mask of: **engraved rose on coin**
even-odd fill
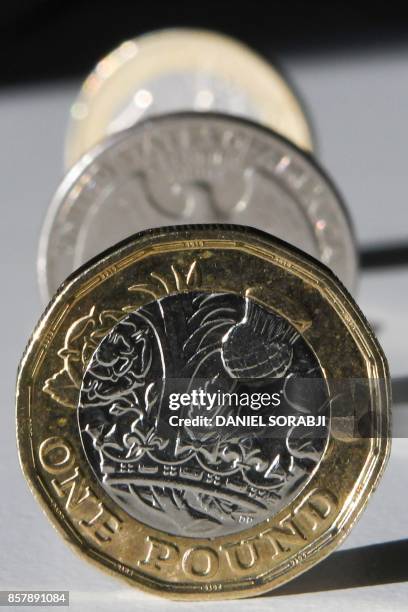
[[[66,335],[63,348],[58,351],[58,356],[63,360],[63,367],[45,382],[43,390],[59,403],[70,408],[76,408],[78,393],[81,386],[85,368],[102,339],[107,333],[123,315],[120,311],[108,310],[98,314],[94,305],[87,315],[79,318],[72,324]]]
[[[145,453],[153,452],[157,449],[165,448],[167,442],[156,435],[155,418],[150,418],[157,408],[160,397],[162,376],[156,374],[161,368],[160,354],[155,345],[155,334],[145,317],[131,313],[108,333],[100,345],[88,367],[82,385],[81,394],[86,397],[89,419],[85,430],[93,440],[95,448],[105,460],[121,465],[141,459]],[[106,417],[102,418],[101,407],[107,407]]]
[[[152,350],[150,332],[149,328],[140,328],[132,321],[128,320],[123,322],[120,333],[115,329],[109,333],[99,350],[97,360],[93,360],[88,370],[92,376],[88,379],[90,383],[89,387],[83,386],[83,390],[87,395],[88,401],[98,403],[111,402],[112,397],[133,395],[135,390],[146,385],[146,378],[152,362]],[[133,399],[137,400],[136,394]]]

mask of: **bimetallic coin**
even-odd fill
[[[104,249],[134,232],[168,223],[196,223],[229,222],[249,225],[268,231],[300,248],[330,266],[349,289],[354,289],[357,269],[357,261],[352,229],[347,215],[338,195],[324,174],[308,155],[272,131],[246,121],[224,115],[185,113],[154,118],[113,136],[84,156],[68,174],[58,190],[47,214],[40,241],[38,268],[41,292],[45,301],[71,272]]]
[[[100,61],[84,83],[77,99],[72,107],[65,152],[66,168],[70,168],[83,154],[108,135],[128,127],[149,115],[180,111],[219,111],[249,118],[271,127],[301,147],[310,150],[312,142],[308,123],[297,99],[285,81],[270,64],[244,45],[226,36],[201,30],[176,29],[151,33],[125,42]]]
[[[364,508],[385,467],[390,445],[389,412],[389,376],[384,356],[368,324],[348,293],[327,267],[288,244],[259,231],[234,225],[196,225],[161,228],[138,234],[105,252],[70,277],[56,294],[34,332],[22,360],[17,381],[17,437],[22,467],[31,487],[53,523],[76,550],[94,563],[144,590],[174,599],[232,598],[258,594],[281,585],[327,556],[347,535]]]

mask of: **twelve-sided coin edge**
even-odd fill
[[[146,575],[147,564],[140,566],[141,573],[124,563],[112,561],[98,548],[93,549],[73,527],[43,484],[36,466],[36,451],[32,445],[34,424],[28,411],[31,389],[41,366],[38,362],[38,351],[46,352],[69,317],[72,307],[105,283],[111,282],[136,262],[159,256],[164,263],[174,252],[182,253],[181,259],[191,265],[191,255],[203,262],[211,260],[207,253],[224,252],[234,253],[234,257],[255,258],[266,266],[274,266],[282,272],[283,277],[294,276],[324,295],[337,310],[337,314],[365,355],[365,362],[374,379],[387,379],[385,360],[375,340],[362,317],[330,274],[310,259],[306,266],[302,257],[282,244],[253,233],[231,228],[223,234],[222,228],[175,228],[167,232],[145,233],[81,272],[66,284],[45,315],[33,336],[22,362],[18,382],[17,415],[19,447],[22,466],[33,490],[54,523],[75,548],[114,573],[119,574],[146,590],[178,599],[244,596],[251,593],[260,593],[285,582],[325,556],[344,538],[364,506],[382,471],[389,449],[386,432],[379,432],[377,439],[371,440],[367,448],[367,457],[358,482],[349,485],[349,493],[345,511],[336,513],[336,518],[311,545],[303,547],[279,565],[250,577],[240,577],[236,566],[230,568],[230,575],[223,574],[221,578],[210,576],[195,576],[195,582],[179,576],[169,576],[170,580]],[[321,487],[321,468],[290,506],[292,510],[302,505],[302,501],[317,486]],[[191,562],[186,555],[191,548],[191,539],[175,538],[166,535],[164,539],[179,547],[184,539],[184,554],[180,553],[180,565],[188,568]],[[268,526],[262,525],[240,532],[238,541],[254,542],[254,537]],[[113,505],[88,472],[91,485],[109,512]],[[214,266],[208,288],[225,288],[225,281],[218,277]],[[299,317],[295,315],[296,300],[290,299],[286,305],[286,312],[293,312],[292,324],[297,325]],[[387,411],[388,389],[383,389],[379,400],[383,410]],[[210,543],[205,540],[193,543],[203,549],[212,550]],[[265,303],[263,291],[257,296],[253,289],[250,296],[261,303]],[[271,309],[282,313],[282,305],[268,304]],[[114,508],[112,515],[122,520],[124,514]],[[221,538],[221,547],[231,543],[231,538]],[[29,375],[37,356],[37,371]],[[163,543],[163,534],[158,532],[153,536]],[[285,513],[281,512],[274,519],[277,523]],[[154,545],[151,538],[147,551]],[[183,290],[190,290],[187,283]],[[147,529],[150,534],[155,530]],[[279,299],[284,299],[284,292]]]

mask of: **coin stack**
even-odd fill
[[[65,154],[67,174],[49,207],[40,238],[38,270],[41,293],[48,306],[29,343],[20,366],[17,387],[17,434],[22,467],[33,491],[62,535],[87,558],[145,591],[175,599],[237,598],[258,594],[281,585],[327,556],[347,535],[382,475],[389,452],[390,390],[386,360],[372,330],[351,296],[356,287],[357,253],[350,218],[336,188],[314,158],[309,122],[289,86],[271,65],[242,44],[218,34],[192,30],[169,30],[125,42],[97,64],[72,107]]]

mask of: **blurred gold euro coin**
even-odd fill
[[[209,112],[213,110],[252,119],[273,129],[304,149],[311,150],[313,146],[310,128],[302,107],[290,87],[276,69],[248,47],[229,37],[208,31],[184,29],[171,29],[151,33],[124,42],[101,60],[86,79],[76,100],[71,109],[65,152],[65,165],[67,170],[85,153],[108,135],[129,127],[147,116],[189,110]]]

